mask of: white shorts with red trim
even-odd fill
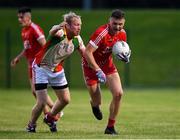
[[[34,84],[49,84],[51,86],[62,86],[67,85],[67,81],[65,76],[64,69],[60,70],[62,71],[57,72],[53,72],[50,70],[40,67],[36,64],[33,64],[33,80]]]

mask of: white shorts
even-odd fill
[[[36,64],[35,64],[31,67],[33,67],[33,80],[34,84],[49,84],[51,86],[62,86],[67,85],[67,81],[65,76],[64,69],[63,69],[59,72],[54,73],[51,71],[47,69],[40,67]]]

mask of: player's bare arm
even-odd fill
[[[60,26],[61,25],[54,25],[49,32],[50,35],[54,36],[55,35],[57,31],[61,29]]]
[[[11,62],[11,67],[14,67],[24,55],[25,51],[25,49],[23,49],[20,54],[15,57]]]
[[[81,37],[79,35],[79,44],[78,51],[82,57],[84,57],[85,47],[85,46]]]
[[[50,35],[54,36],[57,32],[59,30],[64,28],[66,24],[66,22],[63,22],[58,25],[54,25],[49,32]]]
[[[85,51],[85,47],[81,47],[77,49],[79,50],[78,51],[83,58]]]
[[[41,37],[38,41],[38,43],[42,46],[44,46],[46,44],[46,40],[44,36],[42,39]]]
[[[89,43],[86,48],[85,51],[84,55],[89,65],[92,69],[96,71],[100,69],[95,60],[93,54],[94,53],[96,49]]]

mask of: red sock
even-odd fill
[[[58,121],[59,118],[60,120],[60,112],[55,115],[57,116],[54,116],[54,120],[57,121]]]
[[[115,120],[113,119],[109,119],[108,122],[108,127],[113,127],[115,123]]]
[[[55,121],[55,117],[57,116],[52,116],[49,111],[46,115],[48,116],[46,116],[48,121],[48,122],[52,122]]]

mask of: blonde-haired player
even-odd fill
[[[65,74],[63,67],[63,61],[72,54],[74,50],[78,50],[82,56],[85,48],[82,40],[80,36],[81,26],[82,22],[81,21],[81,17],[72,12],[70,12],[64,15],[64,20],[65,24],[63,30],[60,25],[56,25],[52,27],[52,28],[49,32],[49,36],[46,44],[38,54],[34,62],[33,67],[33,71],[34,71],[33,75],[35,86],[36,93],[37,97],[37,102],[33,108],[31,118],[27,127],[27,132],[35,132],[36,122],[42,111],[47,102],[47,85],[50,85],[54,90],[56,94],[57,99],[53,107],[49,113],[45,116],[44,121],[50,128],[50,132],[57,132],[55,116],[70,102],[70,94],[68,86],[68,83],[66,79]]]

